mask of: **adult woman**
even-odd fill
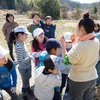
[[[63,60],[66,65],[68,64],[72,64],[72,68],[68,76],[69,78],[69,86],[70,100],[93,100],[94,93],[94,89],[96,84],[96,80],[98,76],[97,73],[95,66],[98,60],[99,47],[99,43],[98,39],[95,38],[92,32],[93,32],[94,28],[94,24],[93,20],[89,18],[89,13],[85,13],[87,14],[84,14],[82,19],[80,19],[77,27],[77,31],[76,34],[79,39],[78,41],[72,48],[67,54],[67,52],[65,48],[65,41],[63,37],[60,39],[61,45],[62,43],[62,48]]]

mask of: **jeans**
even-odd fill
[[[70,100],[93,100],[94,95],[95,93],[96,79],[94,80],[89,81],[85,82],[75,82],[69,79],[68,83],[69,81],[69,90]]]
[[[11,91],[11,87],[7,87],[9,88],[1,88],[4,90],[10,95],[12,100],[19,100],[19,98],[17,94],[16,93],[12,93]],[[0,90],[0,100],[3,100],[3,97],[1,89]]]
[[[16,59],[14,59],[13,50],[13,42],[12,44],[8,42],[7,43],[9,50],[10,56],[13,61]]]

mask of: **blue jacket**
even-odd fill
[[[0,68],[0,88],[6,88],[10,86],[15,87],[16,87],[17,80],[17,76],[14,64],[12,68],[10,71],[6,68],[8,67],[2,66]]]
[[[50,24],[52,25],[48,25],[42,21],[40,21],[42,27],[45,33],[45,36],[48,38],[55,38],[55,35],[56,25]]]

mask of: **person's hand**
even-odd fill
[[[60,42],[63,47],[64,45],[65,47],[66,43],[64,36],[63,35],[60,39]]]
[[[39,56],[39,53],[37,52],[33,52],[32,55],[33,56],[36,58],[40,57]]]
[[[16,93],[16,87],[11,87],[11,90],[9,90],[13,93]]]

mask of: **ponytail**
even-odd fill
[[[15,42],[18,37],[19,34],[23,34],[22,35],[26,33],[20,32],[16,32],[15,34],[14,30],[10,33],[9,42],[11,43]]]

